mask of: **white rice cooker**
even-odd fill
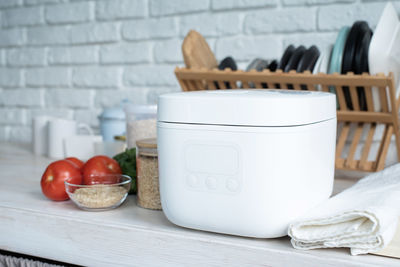
[[[289,223],[331,195],[333,187],[336,131],[336,99],[333,93],[286,90],[219,90],[213,91],[184,92],[164,94],[159,97],[158,112],[158,144],[160,191],[163,211],[171,222],[180,226],[221,233],[260,238],[272,238],[286,235]]]

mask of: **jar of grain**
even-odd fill
[[[157,109],[157,105],[139,105],[127,104],[123,107],[126,114],[126,118],[127,124],[126,126],[127,130],[127,144],[128,148],[132,148],[136,146],[136,141],[141,139],[148,138],[156,138],[156,123]]]
[[[162,209],[161,205],[160,196],[159,185],[158,164],[157,143],[155,137],[150,139],[144,139],[136,141],[137,151],[137,184],[138,188],[137,195],[138,205],[141,207],[151,209]]]

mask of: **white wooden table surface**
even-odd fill
[[[348,249],[333,249],[302,251],[293,249],[288,237],[276,239],[256,239],[217,234],[181,228],[170,223],[161,211],[151,211],[136,207],[135,196],[130,196],[122,206],[112,211],[98,212],[90,212],[79,210],[71,201],[53,202],[48,200],[41,194],[40,181],[42,173],[50,160],[45,158],[35,157],[24,147],[2,143],[0,147],[0,249],[25,254],[76,264],[92,266],[213,266],[377,266],[400,266],[400,260],[391,258],[370,255],[358,256],[350,256]],[[344,188],[353,182],[339,182],[337,188]]]

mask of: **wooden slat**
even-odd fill
[[[353,110],[358,111],[360,110],[359,98],[358,97],[357,90],[355,86],[350,86],[349,89],[350,93],[350,97]]]
[[[301,83],[301,88],[302,90],[306,90],[313,91],[314,86],[314,84],[311,88],[309,84],[307,84],[303,83],[302,85]],[[307,70],[302,73],[304,74],[311,75],[312,73],[308,70]]]
[[[189,89],[187,83],[186,84],[185,80],[179,79],[179,82],[182,89],[182,91],[189,91]]]
[[[329,87],[328,85],[322,85],[322,91],[326,92],[330,92]]]
[[[335,88],[339,104],[339,110],[347,111],[345,110],[347,110],[347,106],[345,100],[344,91],[343,93],[343,88],[342,86],[339,86],[335,87]]]
[[[301,85],[299,84],[293,84],[294,91],[295,90],[302,90]]]
[[[263,88],[262,83],[260,82],[255,82],[254,85],[255,83],[255,87],[260,89]]]
[[[243,81],[244,85],[243,89],[244,88],[247,88],[245,89],[251,88],[252,82],[250,81]]]
[[[229,80],[229,85],[230,85],[232,89],[238,89],[236,80],[231,80],[230,82]]]
[[[178,79],[202,79],[229,80],[233,78],[237,80],[250,80],[264,82],[296,84],[294,83],[305,84],[309,83],[314,84],[324,84],[338,86],[388,86],[390,79],[385,76],[371,76],[362,77],[362,75],[339,75],[337,76],[333,75],[319,74],[295,73],[269,72],[265,71],[261,72],[241,72],[237,71],[227,72],[215,70],[192,69],[180,68],[175,69],[175,73]]]
[[[380,146],[378,150],[377,158],[376,163],[377,161],[376,167],[376,171],[379,171],[383,169],[385,164],[386,157],[388,150],[392,134],[393,134],[393,126],[391,125],[386,125],[384,133],[381,141]]]
[[[223,89],[227,89],[227,88],[224,81],[217,81],[218,87],[218,88]]]
[[[375,122],[386,123],[390,123],[392,122],[392,118],[391,114],[376,112],[354,111],[338,111],[337,114],[337,120],[340,121],[362,122]]]
[[[312,91],[316,91],[316,86],[313,84],[307,84],[307,90]]]
[[[205,88],[202,80],[195,80],[194,79],[193,84],[197,91],[198,90],[204,90]]]
[[[224,81],[224,86],[226,86],[222,89],[229,89],[227,88],[237,89],[236,83],[232,81],[236,81],[237,80],[233,77]],[[228,68],[227,68],[223,70],[226,73],[231,73],[233,72],[232,69]]]
[[[342,158],[341,157],[342,151],[346,142],[349,133],[350,127],[350,123],[348,123],[346,122],[343,126],[339,136],[336,148],[336,159]]]
[[[382,111],[384,112],[388,112],[389,110],[388,103],[388,99],[386,91],[386,86],[381,86],[380,85],[378,89],[379,95],[379,99],[382,107]],[[379,73],[375,75],[377,76],[375,77],[382,77],[382,78],[386,77],[384,73]],[[391,86],[390,80],[389,78],[388,84],[387,86]]]
[[[202,90],[202,88],[201,81],[199,80],[192,80],[187,82],[189,83],[192,90],[195,91]],[[199,84],[200,82],[200,86]]]
[[[366,99],[367,109],[369,111],[374,111],[373,97],[372,92],[372,86],[364,86],[365,95]],[[368,77],[369,75],[368,73],[364,73],[363,72],[362,77]]]
[[[350,149],[348,153],[347,158],[345,162],[345,167],[354,168],[356,168],[357,164],[355,160],[354,161],[354,156],[358,145],[359,143],[363,128],[363,124],[361,123],[359,123],[355,131],[351,144]]]
[[[338,169],[344,169],[344,165],[345,159],[343,158],[335,158],[335,168]]]
[[[372,123],[368,132],[367,138],[366,139],[364,143],[364,145],[361,156],[359,166],[360,169],[365,169],[369,154],[372,142],[373,142],[373,137],[375,133],[376,127],[376,123]]]
[[[396,100],[396,88],[394,82],[394,76],[392,72],[388,75],[393,79],[391,79],[389,87],[388,86],[389,92],[389,96],[392,109],[391,111],[393,118],[393,123],[394,129],[393,129],[395,136],[397,155],[398,161],[400,161],[400,132],[399,117],[398,113],[399,109],[399,105],[397,101]]]
[[[368,86],[364,87],[364,89],[366,98],[367,108],[368,111],[374,111],[374,105],[372,93],[372,88],[371,86]]]
[[[347,157],[346,159],[344,159],[343,167],[340,169],[355,170],[356,170],[359,164],[359,160],[354,159],[350,161],[349,160]],[[350,162],[352,163],[349,163]]]
[[[337,167],[337,165],[334,166],[338,169],[349,171],[356,171],[371,172],[375,172],[375,170],[376,162],[372,161],[369,161],[364,164],[364,168],[362,169],[358,168],[360,167],[353,168],[345,167],[346,166],[341,167]],[[356,161],[358,167],[360,165],[359,161]]]
[[[217,88],[214,82],[214,81],[207,80],[206,82],[209,90],[216,90]]]
[[[191,80],[184,80],[184,82],[188,91],[194,91],[196,89],[193,84]]]
[[[389,111],[387,95],[386,91],[386,87],[379,87],[379,96],[382,109],[383,112],[387,112]]]

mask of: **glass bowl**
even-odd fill
[[[128,175],[112,174],[107,175],[95,176],[90,177],[90,185],[83,185],[70,183],[70,179],[65,181],[65,185],[66,191],[71,200],[81,209],[91,211],[99,211],[113,209],[121,205],[125,200],[131,185],[131,179]]]

